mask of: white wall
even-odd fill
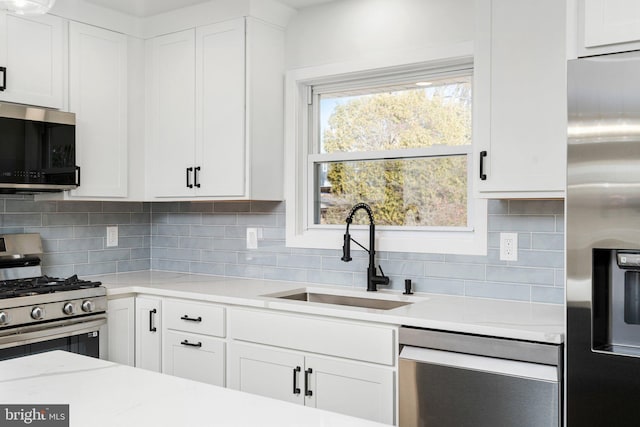
[[[405,52],[418,51],[425,48],[438,47],[473,41],[474,37],[474,0],[341,0],[304,9],[291,19],[286,34],[286,69],[352,61],[378,59],[382,56],[397,56]]]

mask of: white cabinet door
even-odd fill
[[[198,179],[196,192],[198,196],[217,196],[224,197],[243,196],[245,192],[246,163],[245,156],[245,33],[244,18],[233,20],[197,28],[196,37],[196,164]]]
[[[228,347],[228,386],[235,389],[268,397],[300,404],[389,424],[394,423],[394,372],[392,368],[378,367],[363,363],[306,355],[284,349],[234,341]]]
[[[299,404],[304,404],[304,357],[298,353],[274,348],[247,344],[233,341],[228,348],[228,387],[242,391]]]
[[[0,12],[0,67],[6,67],[6,89],[0,92],[0,100],[5,101],[60,109],[63,105],[63,19],[50,15],[27,17]]]
[[[308,382],[305,387],[309,392],[305,404],[316,408],[344,414],[388,424],[394,424],[394,374],[392,369],[380,367],[376,367],[359,363],[312,356],[307,356],[305,360],[305,375]]]
[[[134,359],[135,343],[134,339],[135,321],[135,308],[134,297],[125,297],[127,298],[113,299],[108,301],[107,315],[108,339],[108,360],[125,365],[134,366]]]
[[[135,303],[136,307],[136,317],[135,322],[136,326],[135,339],[135,366],[141,368],[158,372],[162,371],[161,358],[161,353],[162,349],[161,344],[162,318],[161,314],[162,300],[158,298],[148,297],[136,297]]]
[[[163,338],[163,345],[162,364],[164,373],[211,384],[225,387],[225,346],[222,340],[201,335],[165,330]]]
[[[153,198],[228,200],[233,199],[280,200],[282,196],[284,33],[280,29],[255,19],[239,18],[159,37],[147,41],[147,107],[148,193]]]
[[[148,181],[149,191],[152,197],[181,197],[194,195],[195,135],[195,30],[187,30],[154,38],[147,41],[147,73],[148,78],[147,105],[149,113],[147,136],[149,154],[148,163],[149,172]]]
[[[584,34],[583,47],[588,48],[622,43],[635,42],[640,41],[640,3],[636,0],[583,0],[584,8]],[[626,47],[622,46],[612,51],[621,51],[633,49],[638,47]]]
[[[474,89],[475,102],[481,103],[490,100],[488,107],[478,114],[488,113],[489,117],[476,117],[478,127],[488,125],[476,138],[476,162],[482,162],[487,179],[481,179],[478,172],[474,178],[481,197],[564,197],[566,166],[566,24],[566,2],[554,0],[531,1],[527,0],[484,0],[480,12],[484,28],[479,34],[476,68],[477,82],[480,86]],[[487,156],[481,159],[481,151],[486,151]]]
[[[71,196],[88,197],[126,197],[128,188],[127,137],[127,39],[125,35],[72,21],[69,25],[69,65],[70,91],[69,96],[70,110],[76,113],[77,139],[76,149],[77,163],[81,169],[81,184],[79,188],[71,192]]]

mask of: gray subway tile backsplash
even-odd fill
[[[0,201],[0,233],[36,232],[41,234],[45,251],[43,271],[53,276],[85,275],[153,269],[158,270],[362,287],[366,279],[367,253],[353,250],[353,262],[341,262],[341,242],[336,242],[336,250],[287,248],[285,244],[285,203],[260,201],[222,202],[140,202],[40,201],[31,196],[1,196]],[[481,256],[378,252],[377,260],[391,280],[391,289],[402,291],[406,277],[412,279],[415,291],[561,304],[564,300],[564,206],[561,200],[490,200],[489,205],[487,256]],[[518,232],[518,261],[499,261],[499,232]],[[262,228],[258,250],[246,250],[246,227]],[[114,248],[106,247],[106,225],[119,225],[119,246]]]

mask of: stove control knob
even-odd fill
[[[62,309],[62,310],[64,314],[70,315],[74,314],[74,307],[72,303],[68,302],[66,303],[65,303]]]
[[[31,317],[35,320],[39,320],[43,319],[44,315],[44,310],[40,307],[34,307],[31,311]]]
[[[5,312],[0,312],[0,324],[8,324],[10,320],[9,315]]]
[[[85,301],[84,300],[81,306],[82,310],[86,312],[92,312],[94,309],[94,304],[92,301],[88,300]]]

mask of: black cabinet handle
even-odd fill
[[[310,390],[309,386],[310,380],[309,375],[313,373],[313,372],[311,368],[305,370],[305,396],[312,396],[313,394],[312,390]]]
[[[189,167],[187,168],[186,169],[186,187],[189,188],[193,188],[193,184],[190,183],[190,176],[192,171],[193,173],[193,167]]]
[[[153,309],[149,311],[149,331],[152,332],[156,332],[157,330],[157,329],[154,325],[153,321],[154,315],[155,313],[156,315],[157,311],[156,309]]]
[[[185,315],[180,318],[182,320],[196,322],[200,322],[202,321],[202,317],[192,318],[187,315]]]
[[[201,186],[199,182],[199,172],[201,169],[201,167],[197,166],[199,167],[195,167],[194,172],[194,181],[195,187],[200,188]]]
[[[0,67],[0,71],[2,74],[2,84],[0,87],[0,91],[2,91],[6,90],[7,68],[6,70],[6,67]]]
[[[488,157],[487,156],[487,151],[481,151],[480,154],[480,162],[479,166],[480,172],[480,178],[481,180],[485,180],[487,179],[487,175],[484,172],[484,158]]]
[[[198,347],[196,348],[202,347],[202,343],[200,342],[195,343],[191,343],[187,340],[182,340],[180,344],[182,345],[194,347]]]
[[[297,394],[296,395],[300,394],[301,390],[300,389],[297,385],[297,374],[301,371],[301,367],[299,366],[297,366],[297,367],[293,369],[293,394]]]
[[[76,174],[76,186],[80,186],[81,180],[81,170],[80,166],[75,166]]]

